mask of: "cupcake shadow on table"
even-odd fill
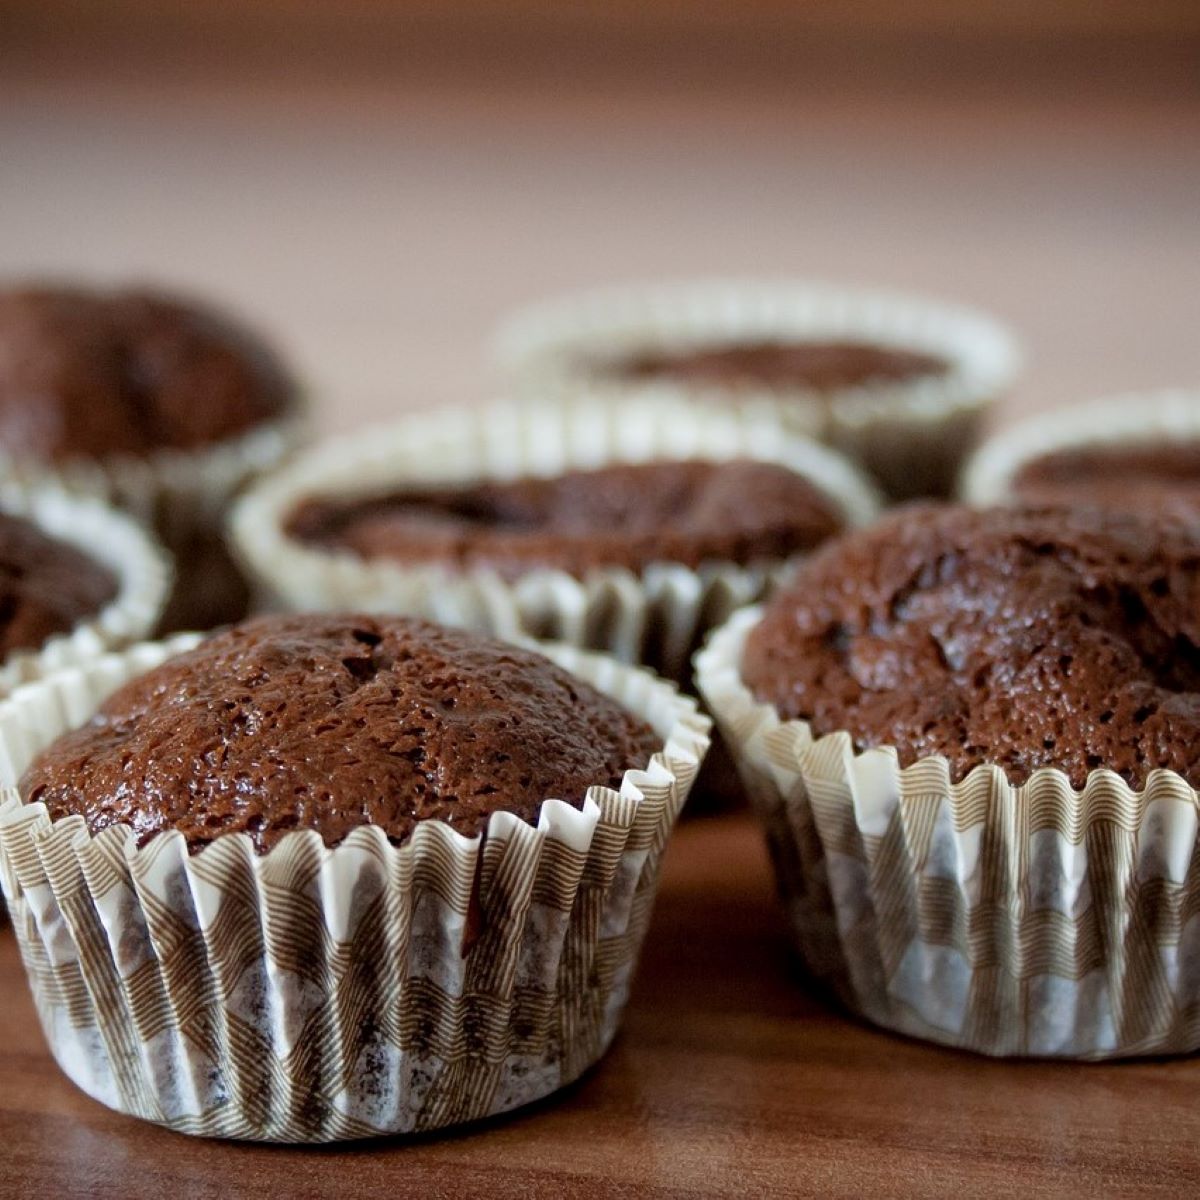
[[[407,618],[331,614],[263,617],[201,642],[193,635],[136,647],[22,689],[0,707],[0,872],[47,1039],[62,1068],[85,1091],[114,1108],[190,1133],[276,1141],[322,1141],[442,1128],[527,1104],[575,1078],[606,1051],[620,1020],[655,894],[661,852],[706,751],[708,725],[693,703],[650,674],[565,647],[521,647]]]
[[[746,609],[713,635],[696,662],[701,691],[738,760],[762,821],[797,943],[810,970],[858,1014],[897,1032],[989,1054],[1093,1058],[1190,1052],[1200,1045],[1200,856],[1196,854],[1200,731],[1200,630],[1195,615],[1200,542],[1193,525],[1098,510],[1018,507],[1004,510],[917,507],[820,550],[763,609]]]

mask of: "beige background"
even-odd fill
[[[920,289],[988,307],[1020,328],[1029,346],[1031,372],[1011,411],[1136,387],[1200,383],[1200,58],[1195,5],[1139,5],[1130,29],[1112,5],[1014,10],[989,4],[965,28],[936,3],[900,5],[899,32],[883,18],[849,25],[818,4],[816,24],[789,24],[787,5],[764,3],[750,28],[714,2],[690,25],[675,6],[600,6],[600,17],[555,23],[531,0],[506,24],[501,4],[451,6],[450,29],[425,14],[412,25],[358,20],[338,29],[302,0],[275,0],[263,8],[201,4],[187,22],[152,22],[137,2],[122,25],[96,24],[96,7],[64,2],[14,8],[0,22],[0,167],[0,275],[55,273],[162,279],[228,299],[287,343],[310,381],[324,428],[345,427],[413,406],[480,399],[492,391],[482,344],[493,324],[516,303],[584,284],[714,272],[796,274]],[[1085,25],[1093,25],[1065,44],[1056,27]],[[389,5],[357,5],[351,11],[387,15]]]

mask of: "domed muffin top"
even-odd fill
[[[276,357],[244,329],[212,309],[164,295],[134,290],[103,292],[63,286],[0,289],[0,449],[11,457],[47,461],[145,454],[160,448],[189,450],[232,437],[285,413],[293,403],[293,383]]]
[[[1107,766],[1138,787],[1152,768],[1170,768],[1200,786],[1200,529],[1193,524],[1088,508],[1021,507],[978,510],[918,505],[831,543],[802,565],[788,586],[774,596],[743,649],[742,676],[758,700],[773,704],[783,718],[806,718],[818,735],[846,729],[859,747],[895,745],[904,766],[925,755],[945,755],[956,778],[984,762],[1000,765],[1016,783],[1040,767],[1059,767],[1080,788],[1091,770]]]
[[[43,801],[54,819],[79,812],[93,832],[118,822],[130,825],[142,843],[160,830],[178,829],[194,851],[223,833],[246,832],[262,853],[293,829],[313,829],[331,846],[359,825],[377,824],[394,843],[404,842],[420,820],[437,819],[470,836],[484,829],[492,812],[507,811],[534,822],[543,800],[553,797],[580,804],[591,784],[618,786],[626,769],[645,767],[662,742],[644,722],[540,654],[478,635],[408,618],[330,614],[261,617],[235,626],[122,686],[85,725],[55,741],[30,768],[19,785],[26,802]]]
[[[97,613],[117,595],[117,581],[107,567],[87,556],[75,546],[48,535],[27,519],[0,511],[0,659],[18,650],[36,649],[54,635],[67,632]]]
[[[1027,460],[1014,475],[1011,486],[1014,496],[1027,503],[1100,505],[1128,510],[1134,509],[1186,516],[1200,514],[1200,441],[1176,442],[1163,441],[1084,445],[1055,451]]]
[[[405,562],[439,561],[458,567],[488,567],[510,578],[536,567],[553,567],[580,577],[592,568],[617,566],[637,570],[657,561],[697,566],[704,561],[749,562],[781,559],[812,548],[846,524],[837,504],[803,476],[775,463],[734,459],[728,462],[670,461],[614,465],[556,476],[476,483],[456,487],[418,488],[365,498],[315,498],[301,504],[288,520],[288,533],[302,541],[367,557]]]

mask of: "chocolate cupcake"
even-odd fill
[[[910,297],[805,284],[721,281],[592,293],[535,306],[511,318],[497,336],[496,357],[515,387],[538,394],[649,395],[770,414],[790,429],[826,441],[863,463],[894,498],[947,494],[989,405],[1011,388],[1020,360],[1012,336],[992,320],[971,311]]]
[[[1185,914],[1200,901],[1196,831],[1200,795],[1200,621],[1200,528],[1185,520],[1091,508],[1017,506],[1005,509],[913,507],[825,547],[765,607],[739,613],[697,658],[700,688],[732,745],[762,816],[798,941],[810,968],[858,1012],[888,1029],[991,1054],[1093,1058],[1185,1052],[1200,1047],[1200,976],[1189,948]]]
[[[0,290],[0,457],[7,471],[23,476],[48,473],[126,508],[153,526],[180,563],[178,586],[163,620],[167,628],[208,627],[243,615],[248,599],[247,585],[230,558],[223,536],[223,511],[232,494],[259,471],[279,460],[296,433],[296,385],[273,353],[242,326],[208,307],[156,292],[133,290],[101,291],[68,286],[31,285]]]
[[[1109,398],[1031,418],[987,440],[964,470],[961,492],[968,503],[987,504],[1011,502],[1095,505],[1123,510],[1200,517],[1200,393],[1176,390]]]
[[[599,649],[682,680],[699,636],[736,607],[761,595],[772,576],[838,530],[869,518],[875,507],[871,490],[848,464],[830,452],[769,425],[671,405],[557,406],[518,405],[411,418],[387,430],[357,435],[309,454],[259,486],[238,506],[234,539],[264,587],[291,608],[338,608],[352,600],[371,609],[409,612],[502,635],[521,633]]]
[[[647,673],[561,647],[515,645],[409,618],[344,613],[259,617],[201,642],[194,634],[106,658],[24,689],[0,708],[0,873],[47,1037],[60,1065],[80,1087],[110,1106],[188,1133],[276,1141],[323,1141],[436,1128],[504,1111],[552,1093],[599,1059],[616,1032],[653,900],[659,855],[707,747],[707,724],[690,701]]]
[[[75,496],[50,485],[26,486],[11,482],[0,486],[0,695],[56,669],[73,665],[147,635],[163,611],[170,579],[170,569],[160,548],[130,519],[91,499]]]

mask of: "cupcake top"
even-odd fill
[[[212,309],[156,293],[133,290],[105,292],[61,286],[0,290],[0,450],[10,457],[54,462],[119,455],[145,456],[158,449],[191,450],[240,435],[287,412],[293,402],[294,385],[276,357],[243,328]]]
[[[1172,442],[1167,440],[1084,445],[1052,451],[1022,463],[1009,483],[1012,494],[1022,501],[1037,503],[1100,505],[1130,510],[1177,511],[1182,515],[1200,513],[1200,441]]]
[[[812,548],[846,524],[838,505],[804,477],[775,463],[744,460],[717,462],[695,460],[621,464],[554,476],[402,490],[374,497],[310,499],[293,511],[286,524],[290,535],[305,542],[366,557],[408,562],[437,560],[463,568],[488,567],[509,578],[536,567],[555,567],[578,577],[597,567],[624,567],[636,571],[654,562],[673,562],[695,567],[708,560],[744,564],[765,559],[777,560]]]
[[[1200,787],[1200,528],[1185,522],[1090,508],[1018,507],[977,510],[958,507],[914,506],[830,544],[800,566],[793,580],[773,598],[745,643],[742,678],[759,701],[773,705],[783,719],[804,718],[818,735],[847,730],[858,747],[895,746],[903,766],[927,755],[943,755],[958,779],[981,763],[998,764],[1017,784],[1041,767],[1058,767],[1080,788],[1093,768],[1112,768],[1136,788],[1153,768],[1170,768]]]
[[[543,800],[556,798],[580,804],[591,785],[618,786],[626,769],[645,767],[662,743],[650,728],[606,696],[535,652],[480,636],[409,618],[335,614],[259,617],[219,634],[118,689],[88,723],[58,739],[30,766],[19,787],[26,802],[43,801],[53,819],[81,813],[93,833],[115,823],[129,824],[142,843],[161,830],[178,829],[193,851],[225,833],[245,832],[262,853],[293,829],[313,829],[331,846],[360,825],[377,824],[395,844],[406,840],[421,820],[440,819],[467,836],[483,831],[492,813],[503,810],[535,822]]]
[[[664,381],[705,387],[795,389],[829,392],[878,384],[910,381],[921,377],[944,375],[951,364],[935,355],[854,340],[797,339],[793,341],[755,339],[729,344],[704,345],[680,350],[646,350],[619,357],[592,360],[588,365],[599,374],[624,381]]]
[[[117,595],[118,584],[113,572],[72,545],[44,533],[33,521],[0,511],[0,660],[19,650],[35,650],[53,636],[71,631],[81,622],[97,613]]]

